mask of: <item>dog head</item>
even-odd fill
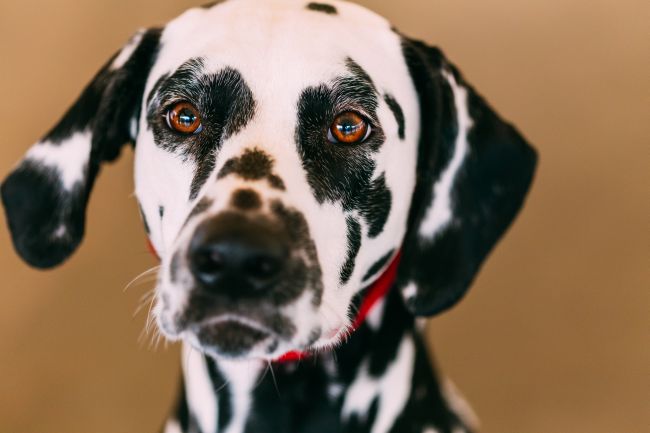
[[[274,358],[289,351],[325,347],[339,342],[350,322],[353,297],[378,277],[399,251],[403,252],[396,285],[414,315],[431,315],[452,306],[464,295],[485,257],[520,209],[534,172],[535,154],[518,132],[496,114],[437,49],[401,36],[382,18],[354,4],[336,1],[326,4],[289,1],[232,0],[208,7],[191,9],[161,28],[140,31],[102,68],[56,127],[31,149],[2,186],[2,197],[16,250],[29,264],[46,269],[62,262],[78,247],[84,232],[86,203],[101,165],[116,158],[125,142],[135,143],[135,190],[150,241],[161,259],[155,313],[159,327],[171,339],[182,338],[214,356]]]

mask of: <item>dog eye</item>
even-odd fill
[[[349,111],[338,115],[331,126],[328,131],[328,138],[330,142],[344,144],[357,144],[366,140],[371,132],[371,127],[365,118],[355,112]]]
[[[198,109],[188,102],[181,102],[172,106],[167,112],[165,116],[168,127],[173,130],[185,134],[197,134],[203,129]]]

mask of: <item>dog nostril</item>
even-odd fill
[[[247,260],[245,264],[245,268],[244,272],[256,280],[270,280],[279,274],[282,269],[282,263],[280,259],[275,257],[260,255],[258,255]]]
[[[214,282],[224,270],[226,264],[224,258],[223,253],[213,248],[199,248],[192,256],[192,264],[193,270],[197,277],[204,283],[209,284]]]

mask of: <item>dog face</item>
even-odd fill
[[[232,1],[188,11],[163,28],[139,32],[98,74],[60,123],[29,151],[25,159],[3,184],[2,194],[16,249],[31,264],[41,267],[55,266],[70,255],[83,237],[85,205],[101,163],[115,158],[124,142],[135,142],[135,191],[148,235],[161,259],[155,313],[159,327],[169,339],[182,338],[215,357],[252,357],[273,359],[289,351],[327,347],[340,341],[350,323],[354,297],[374,280],[401,249],[403,256],[397,284],[414,314],[432,314],[451,306],[465,293],[484,258],[518,211],[531,180],[536,156],[522,138],[487,106],[439,51],[401,36],[382,18],[358,6],[343,2],[324,3]]]

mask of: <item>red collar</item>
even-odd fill
[[[378,278],[374,283],[366,289],[365,296],[358,310],[357,316],[351,325],[349,325],[349,334],[357,330],[364,322],[370,312],[377,303],[379,301],[385,297],[389,290],[393,285],[396,279],[398,266],[401,258],[401,251],[398,251],[387,268]],[[279,363],[297,361],[311,356],[310,352],[296,351],[292,351],[286,353],[272,362]],[[158,259],[159,258],[150,240],[147,240],[147,245],[150,252]]]
[[[393,285],[396,279],[397,271],[401,256],[401,251],[398,251],[387,268],[370,287],[366,289],[365,296],[358,310],[357,316],[351,325],[349,325],[349,334],[357,330],[364,322],[370,312],[377,303],[386,296],[389,290]],[[310,352],[294,351],[290,351],[272,362],[279,363],[298,361],[311,356]]]

